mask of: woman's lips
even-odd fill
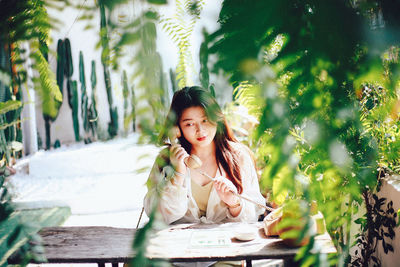
[[[198,141],[204,141],[206,138],[206,136],[201,137],[197,138]]]

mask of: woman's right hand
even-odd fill
[[[176,171],[182,174],[185,174],[186,172],[186,166],[184,162],[184,159],[189,156],[189,155],[183,147],[179,144],[175,144],[170,147],[170,159],[171,163]]]

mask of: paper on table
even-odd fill
[[[190,242],[190,246],[198,248],[203,247],[228,247],[231,245],[231,241],[230,237],[229,232],[225,231],[216,231],[212,230],[214,231],[194,231],[191,236]]]

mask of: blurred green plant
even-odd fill
[[[132,128],[135,133],[136,131],[136,105],[137,103],[135,93],[134,86],[131,86],[131,112],[129,116],[128,117],[128,121],[132,121]]]
[[[22,247],[24,248],[25,252],[20,255],[23,267],[32,259],[41,260],[45,260],[40,252],[44,249],[40,245],[40,240],[30,229],[31,225],[22,223],[15,217],[15,209],[11,204],[11,197],[6,186],[6,178],[12,174],[4,159],[0,161],[0,185],[1,189],[0,200],[0,241],[0,266],[9,266],[7,261],[12,254]],[[37,245],[27,243],[28,240],[36,240]]]
[[[47,47],[48,32],[44,35],[39,37],[39,46],[37,52],[33,54],[34,58],[38,65],[38,70],[41,78],[37,79],[38,81],[36,87],[41,87],[43,91],[40,95],[43,102],[42,107],[43,116],[45,123],[46,149],[51,149],[51,122],[54,122],[58,116],[59,112],[62,102],[62,87],[60,88],[58,84],[58,71],[56,78],[49,66],[48,59],[48,45]],[[55,91],[56,95],[52,95],[54,88],[59,89]],[[49,105],[52,109],[54,108],[56,110],[46,110]],[[49,103],[44,105],[44,102]]]
[[[58,21],[48,16],[45,5],[56,2],[50,1],[15,1],[5,0],[0,2],[0,17],[2,22],[0,28],[1,52],[8,51],[5,56],[1,56],[0,94],[14,91],[13,94],[18,99],[2,99],[0,105],[0,230],[0,246],[0,266],[7,266],[7,260],[12,253],[22,246],[23,248],[21,253],[22,265],[26,265],[30,259],[41,258],[41,248],[35,245],[39,241],[32,230],[32,226],[15,215],[15,208],[11,203],[11,198],[6,183],[6,178],[13,173],[11,158],[11,154],[16,148],[15,139],[7,139],[5,131],[10,129],[20,122],[19,117],[22,100],[15,92],[23,93],[21,88],[27,81],[27,68],[32,68],[37,71],[38,77],[33,79],[36,91],[41,97],[43,115],[51,119],[56,119],[62,99],[62,95],[56,81],[54,73],[52,72],[46,59],[47,50],[46,43],[48,39],[49,30],[53,25],[57,25]],[[27,65],[27,59],[32,59],[31,63]],[[29,239],[34,243],[28,243]]]
[[[200,18],[200,14],[205,2],[201,0],[200,1],[182,0],[175,0],[175,8],[176,12],[172,18],[164,17],[160,21],[163,28],[170,36],[177,46],[178,48],[178,63],[176,69],[176,78],[179,88],[183,88],[185,86],[193,85],[193,81],[192,74],[195,74],[193,60],[191,52],[191,41],[190,41],[196,21]]]
[[[400,101],[396,94],[391,93],[385,88],[377,84],[367,83],[362,87],[359,97],[361,97],[359,101],[361,109],[361,120],[365,130],[375,138],[377,143],[379,156],[379,165],[387,174],[400,173],[400,160],[398,153],[400,150],[400,121],[398,115],[400,108]]]
[[[123,90],[123,94],[124,104],[123,103],[124,111],[124,129],[126,135],[128,131],[129,122],[128,117],[128,104],[129,90],[127,77],[126,72],[124,69],[121,81]]]
[[[126,31],[116,43],[114,47],[117,53],[122,52],[122,46],[130,45],[134,45],[136,51],[131,61],[133,65],[134,71],[130,78],[137,81],[135,88],[135,94],[136,103],[147,103],[148,105],[137,106],[134,110],[135,114],[134,118],[138,118],[138,125],[143,134],[140,139],[142,143],[145,140],[155,144],[169,104],[169,97],[165,74],[162,67],[161,55],[156,50],[156,39],[157,37],[156,24],[160,20],[157,12],[153,10],[145,10],[133,21],[123,26]]]
[[[399,133],[400,121],[398,118],[397,103],[399,100],[397,96],[378,84],[366,83],[359,92],[358,95],[361,113],[361,120],[366,132],[370,133],[376,140],[378,148],[378,158],[379,172],[377,176],[378,182],[376,186],[370,190],[363,192],[363,197],[366,208],[365,214],[361,217],[356,219],[355,222],[360,228],[360,232],[355,235],[356,240],[353,245],[358,248],[352,256],[351,261],[352,266],[382,266],[381,260],[377,256],[376,251],[379,243],[381,243],[384,253],[387,254],[394,251],[391,241],[393,241],[395,234],[396,220],[399,221],[397,214],[393,208],[393,201],[386,198],[379,198],[377,194],[380,191],[382,180],[389,176],[400,172],[400,162],[398,156],[400,149],[400,131]],[[390,57],[384,57],[384,66],[388,67],[388,61],[394,63],[398,63],[398,48],[391,48],[388,52],[392,52]],[[391,71],[386,70],[385,73],[390,76]]]
[[[11,144],[16,142],[20,143],[22,140],[20,125],[20,115],[22,108],[21,100],[22,96],[21,87],[21,81],[19,77],[6,72],[6,70],[12,70],[12,73],[16,74],[15,65],[10,58],[12,52],[10,47],[7,49],[0,36],[0,70],[2,74],[2,79],[0,79],[0,117],[1,121],[0,130],[2,134],[2,142],[4,142],[4,149],[0,149],[0,158],[7,153],[7,162],[9,162],[10,156],[17,156],[15,155],[11,155]]]
[[[101,60],[103,66],[103,70],[106,89],[108,102],[109,104],[110,121],[108,125],[108,132],[110,137],[112,138],[116,136],[118,132],[118,112],[117,107],[114,107],[112,88],[111,77],[109,68],[110,64],[110,57],[109,53],[110,53],[108,32],[108,28],[106,14],[105,1],[99,1],[98,3],[100,11],[100,15],[101,19],[100,24],[100,37],[102,49],[102,53]],[[113,3],[110,0],[108,4]]]
[[[320,255],[308,253],[313,247],[313,242],[301,249],[297,259],[301,260],[304,266],[330,264],[345,265],[349,262],[350,230],[352,216],[363,201],[363,194],[371,193],[377,182],[377,166],[384,166],[398,171],[398,116],[399,104],[395,89],[398,85],[399,74],[397,62],[382,61],[392,45],[399,44],[397,32],[400,25],[396,15],[400,5],[390,1],[309,0],[305,1],[253,1],[224,0],[219,18],[220,28],[212,33],[203,32],[205,40],[200,49],[201,84],[209,86],[210,80],[209,72],[229,74],[231,82],[235,88],[234,95],[237,102],[247,108],[250,115],[255,116],[259,122],[249,143],[256,150],[258,161],[263,170],[261,183],[263,187],[272,190],[273,199],[279,203],[292,199],[316,200],[325,217],[328,229],[338,249],[336,257],[327,259]],[[110,14],[115,7],[127,1],[100,1],[102,60],[110,110],[109,135],[114,136],[118,131],[116,109],[113,105],[109,66],[117,67],[117,59],[123,52],[123,46],[134,44],[137,52],[132,60],[136,68],[131,78],[139,81],[136,89],[144,90],[146,94],[136,94],[137,102],[145,100],[150,104],[136,109],[136,115],[141,118],[138,124],[147,140],[156,144],[169,99],[160,57],[156,50],[156,24],[161,22],[158,13],[152,10],[144,10],[138,18],[122,27],[123,32],[113,46],[109,44],[108,31],[117,27],[106,13]],[[177,1],[177,14],[189,15],[189,23],[183,21],[183,16],[163,20],[162,24],[179,47],[179,63],[177,69],[177,78],[180,86],[190,84],[189,38],[202,6],[203,1]],[[379,84],[393,99],[385,98],[383,106],[376,105],[375,99],[365,101],[360,107],[360,94],[367,82]],[[134,246],[138,253],[135,261],[143,263],[146,234],[153,227],[152,216],[148,225],[136,236]],[[78,102],[76,82],[68,82],[73,102]],[[216,56],[216,63],[210,71],[207,65],[209,56]],[[380,106],[366,115],[363,107]],[[166,1],[149,1],[150,4],[161,4]],[[306,229],[298,235],[304,235]]]
[[[316,200],[325,217],[328,229],[338,249],[338,255],[329,263],[343,266],[349,262],[350,230],[352,216],[363,201],[362,193],[371,191],[377,183],[377,169],[379,161],[379,147],[375,134],[365,130],[357,97],[364,81],[378,82],[393,96],[399,79],[398,64],[391,63],[390,75],[385,75],[385,69],[381,57],[391,45],[398,43],[398,38],[388,32],[398,30],[399,23],[394,14],[399,8],[397,3],[385,1],[249,1],[225,0],[219,16],[220,28],[207,36],[209,47],[205,50],[219,57],[211,71],[216,73],[220,71],[231,74],[230,82],[236,87],[236,100],[258,118],[260,123],[254,133],[252,142],[263,167],[262,182],[263,187],[271,189],[276,202],[283,203],[288,199],[296,198],[305,199],[309,202]],[[306,266],[324,264],[322,256],[308,253],[312,246],[305,246],[297,257]],[[395,109],[395,100],[386,105],[386,111]],[[396,144],[390,151],[398,151]],[[382,21],[378,20],[380,13],[383,17]],[[382,112],[386,119],[389,113]],[[398,111],[393,115],[398,119]]]

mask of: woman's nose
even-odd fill
[[[201,124],[196,124],[196,131],[200,133],[201,132],[203,131],[203,126],[202,128]]]

